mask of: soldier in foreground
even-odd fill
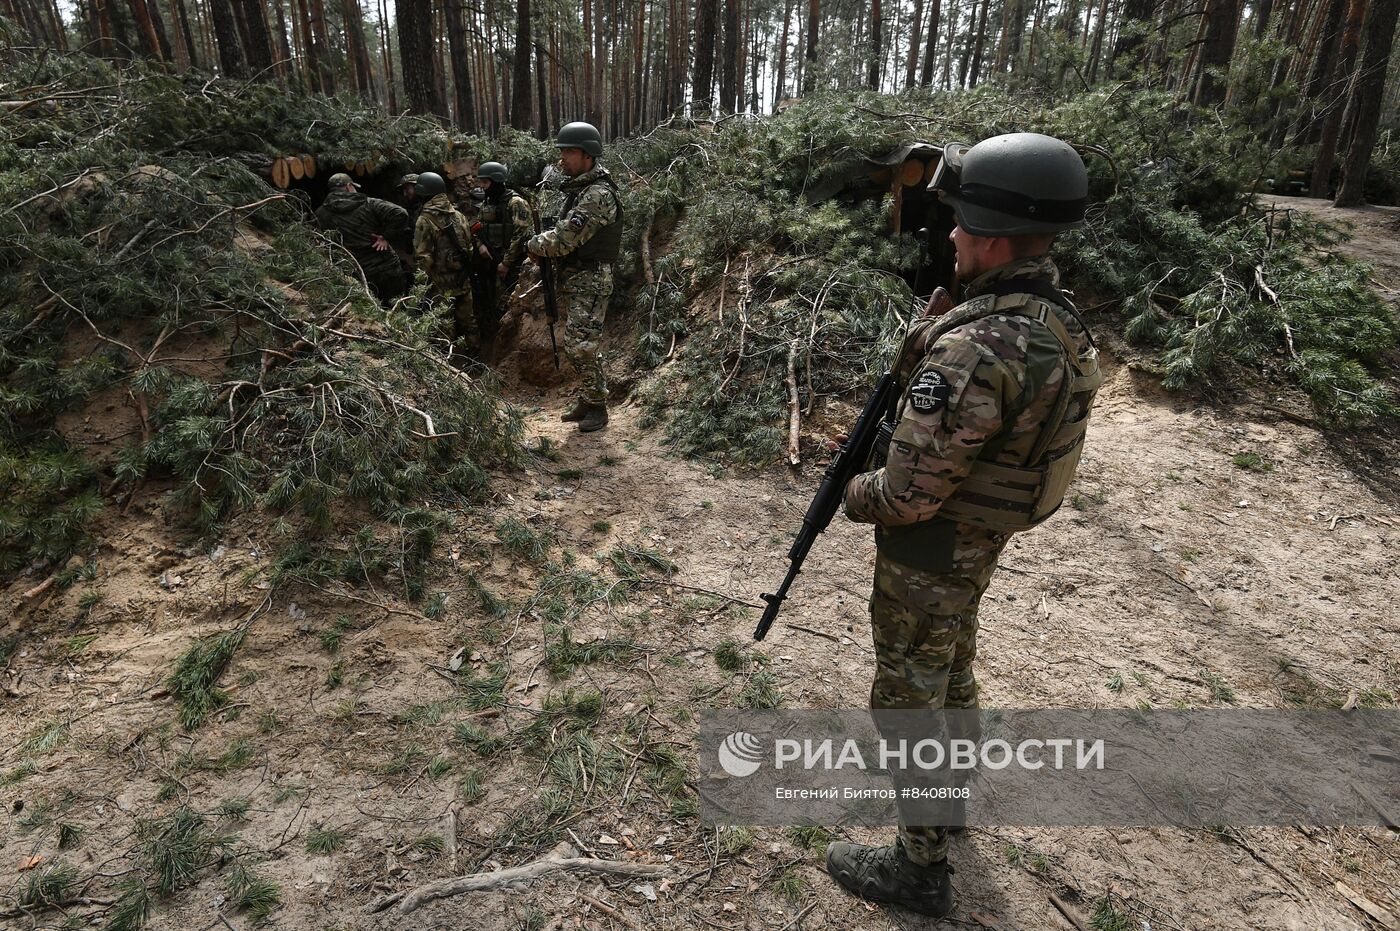
[[[330,194],[316,213],[317,221],[323,229],[340,231],[342,241],[361,267],[372,293],[384,304],[390,304],[407,290],[407,281],[396,249],[406,250],[412,234],[407,211],[393,203],[363,195],[347,173],[335,173],[329,180]]]
[[[483,339],[489,342],[494,336],[501,314],[502,295],[507,293],[525,253],[525,244],[531,234],[531,218],[529,205],[523,196],[507,186],[508,169],[503,163],[486,161],[478,167],[477,186],[484,193],[473,229],[478,241],[473,277],[474,293]]]
[[[851,478],[845,493],[845,511],[852,520],[875,524],[877,555],[870,606],[877,666],[870,699],[879,724],[879,709],[976,709],[978,696],[974,672],[979,602],[1011,533],[1034,526],[1058,508],[1077,466],[1093,399],[1101,378],[1091,336],[1058,285],[1059,273],[1047,254],[1057,233],[1083,223],[1088,177],[1079,155],[1063,141],[1037,134],[1017,133],[988,139],[974,146],[949,144],[931,186],[954,211],[958,222],[952,234],[959,280],[967,282],[965,302],[942,316],[926,315],[914,323],[900,350],[895,372],[893,434],[883,452],[883,467]],[[952,910],[947,828],[910,824],[902,814],[897,842],[884,848],[833,842],[826,851],[826,868],[839,883],[861,897],[940,917]],[[977,739],[978,733],[944,733],[929,736]]]
[[[572,122],[560,128],[555,145],[560,151],[559,164],[567,178],[560,189],[565,197],[556,226],[531,237],[526,247],[531,257],[555,259],[558,297],[567,317],[564,338],[564,350],[580,377],[579,397],[561,419],[578,422],[580,432],[601,430],[608,423],[607,389],[600,344],[605,315],[613,284],[613,266],[621,245],[623,213],[617,187],[606,169],[596,161],[602,156],[602,139],[596,127],[584,122]]]
[[[414,233],[414,252],[419,269],[425,273],[437,294],[449,307],[453,324],[454,356],[478,359],[481,347],[479,326],[474,308],[470,276],[474,247],[474,240],[468,221],[449,199],[445,180],[437,172],[420,173],[416,183],[418,197],[423,205]]]

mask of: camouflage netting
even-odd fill
[[[1062,237],[1054,253],[1079,301],[1101,323],[1107,314],[1173,389],[1207,390],[1258,377],[1304,390],[1325,421],[1360,425],[1397,412],[1393,364],[1399,329],[1393,314],[1368,285],[1368,270],[1328,250],[1336,235],[1314,223],[1257,209],[1250,192],[1283,167],[1246,128],[1230,130],[1163,93],[1116,87],[1059,100],[987,87],[972,92],[833,95],[803,101],[771,119],[731,118],[713,124],[673,123],[617,147],[610,156],[633,178],[629,202],[632,281],[642,282],[630,304],[639,329],[638,361],[660,371],[650,395],[651,409],[679,450],[741,464],[771,463],[782,453],[788,420],[790,356],[804,415],[819,401],[871,383],[885,364],[914,299],[905,278],[920,255],[912,235],[888,236],[892,198],[836,198],[809,207],[802,195],[870,171],[873,160],[918,141],[975,140],[1006,131],[1043,131],[1078,144],[1091,171],[1093,203],[1086,228]]]
[[[278,518],[287,541],[331,533],[345,520],[380,517],[399,539],[372,568],[403,580],[412,596],[440,518],[436,507],[484,496],[490,468],[515,462],[520,421],[485,372],[464,376],[446,364],[444,336],[413,298],[386,312],[367,294],[358,267],[340,245],[311,227],[305,196],[274,190],[254,169],[260,153],[312,150],[334,159],[441,160],[448,137],[424,121],[388,118],[353,101],[299,96],[265,86],[152,74],[139,66],[118,68],[82,55],[57,56],[8,50],[0,97],[35,102],[9,114],[0,129],[0,321],[0,572],[46,567],[84,550],[90,522],[103,507],[145,488],[167,489],[171,513],[204,531],[259,508]],[[278,571],[294,575],[335,548],[292,546]],[[345,561],[347,574],[366,572],[361,558]]]

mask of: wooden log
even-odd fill
[[[271,175],[274,185],[280,189],[288,189],[290,182],[290,174],[289,167],[284,159],[278,158],[272,162],[271,171]]]
[[[300,158],[295,156],[287,156],[282,159],[286,164],[291,177],[296,180],[300,180],[304,178],[305,174],[304,166]]]
[[[917,158],[908,158],[901,167],[901,179],[904,186],[909,187],[916,186],[923,182],[925,170],[925,163]]]
[[[307,178],[315,178],[317,169],[315,157],[309,154],[301,155],[304,176]]]

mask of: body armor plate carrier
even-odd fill
[[[1058,305],[1079,319],[1071,302],[1047,279],[1020,279],[995,282],[981,297],[991,296],[993,300],[974,299],[941,319],[930,334],[927,345],[953,329],[990,315],[1019,315],[1045,326],[1061,345],[1068,374],[1024,466],[994,461],[1004,442],[1004,437],[992,437],[956,492],[939,509],[937,517],[1005,532],[1027,530],[1049,517],[1061,505],[1081,457],[1090,412],[1102,378],[1091,336],[1089,349],[1081,356],[1073,338],[1050,305]],[[887,450],[894,424],[887,421],[876,446],[881,452]],[[1006,418],[1008,431],[1019,411]]]

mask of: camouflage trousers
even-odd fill
[[[612,268],[606,265],[598,268],[576,271],[560,278],[558,295],[561,312],[566,315],[563,350],[577,372],[580,382],[578,398],[588,404],[605,405],[608,395],[601,341],[607,307],[612,291]]]
[[[435,304],[444,311],[452,323],[453,357],[461,355],[479,360],[482,346],[481,332],[472,292],[469,286],[457,291],[438,294],[435,299]]]
[[[938,572],[918,570],[896,562],[883,553],[877,555],[870,609],[877,670],[871,692],[871,709],[975,709],[978,705],[978,690],[974,672],[979,603],[994,570],[1006,536],[968,528],[955,539],[951,570]],[[907,858],[922,865],[947,858],[948,828],[911,824],[901,810],[899,839]],[[980,737],[965,726],[960,733],[943,733],[942,723],[934,720],[928,737],[939,740]]]

